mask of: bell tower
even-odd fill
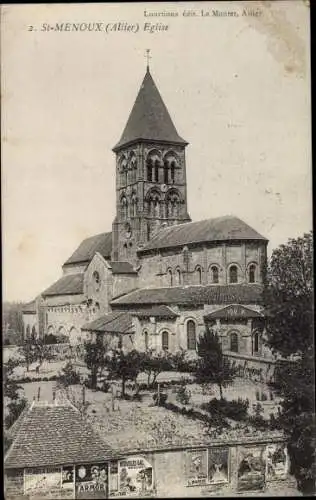
[[[135,264],[137,260],[136,250],[144,245],[162,226],[182,223],[191,221],[187,208],[187,195],[185,147],[189,144],[179,136],[153,79],[147,63],[147,70],[121,138],[113,149],[116,156],[116,216],[113,223],[112,238],[112,261],[128,261]]]

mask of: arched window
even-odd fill
[[[196,282],[197,284],[201,284],[202,282],[202,270],[200,266],[198,266],[195,271],[196,275]]]
[[[189,320],[187,323],[187,349],[190,350],[196,350],[196,326],[194,321],[193,320]]]
[[[155,162],[155,182],[159,182],[159,162],[157,159]]]
[[[29,339],[30,337],[30,325],[27,325],[26,328],[26,338]]]
[[[173,276],[171,268],[170,270],[169,268],[167,272],[168,278],[168,282],[169,286],[173,286]]]
[[[256,271],[256,266],[255,264],[251,264],[249,267],[249,283],[255,283]]]
[[[100,288],[100,276],[98,272],[96,271],[94,271],[93,274],[94,286],[96,291],[98,291]]]
[[[180,269],[176,269],[176,283],[177,285],[181,285],[181,271]]]
[[[128,215],[128,204],[127,200],[125,196],[124,195],[121,199],[121,211],[122,217],[123,219],[127,219]]]
[[[37,334],[35,326],[33,325],[31,333],[32,338],[35,339],[37,336]]]
[[[152,175],[153,167],[153,163],[151,158],[150,157],[147,161],[147,180],[151,182],[152,182]]]
[[[255,331],[253,334],[253,353],[256,354],[259,352],[259,337],[260,335],[258,331]]]
[[[143,334],[144,336],[144,342],[145,350],[148,350],[148,332],[146,329]]]
[[[219,270],[217,266],[211,266],[211,270],[210,268],[211,274],[211,283],[217,284],[218,282],[219,284]]]
[[[229,282],[232,283],[237,283],[238,281],[238,269],[236,265],[232,265],[229,269]]]
[[[137,198],[135,194],[133,194],[131,200],[131,216],[134,217],[137,215]]]
[[[167,160],[165,160],[164,163],[164,183],[167,184],[168,184],[169,178],[169,172],[168,174],[169,168],[169,164]]]
[[[238,338],[238,334],[234,332],[233,331],[230,335],[230,351],[238,353],[239,351]]]
[[[172,161],[171,166],[171,182],[174,183],[175,181],[175,161]]]
[[[163,331],[162,334],[162,348],[164,351],[168,351],[169,349],[169,333],[167,331]]]

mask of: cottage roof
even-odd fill
[[[47,296],[66,295],[75,295],[82,294],[83,290],[84,274],[82,273],[77,273],[75,274],[71,274],[63,276],[43,292],[42,293],[43,297]]]
[[[115,299],[111,301],[111,306],[134,306],[154,304],[162,304],[193,305],[216,304],[259,304],[262,300],[262,295],[263,287],[258,284],[235,284],[233,285],[199,285],[171,287],[153,288],[144,288],[136,290]]]
[[[205,242],[211,242],[237,240],[256,240],[269,241],[239,218],[231,215],[220,217],[193,222],[189,222],[181,224],[161,228],[151,240],[139,250],[139,254],[149,250],[152,250],[186,245]]]
[[[99,436],[76,408],[68,402],[61,402],[53,404],[38,403],[34,402],[29,409],[20,416],[21,420],[12,444],[4,460],[5,469],[14,468],[52,466],[106,460],[111,454],[111,448]]]
[[[180,137],[173,123],[169,113],[164,103],[156,85],[148,69],[146,73],[126,125],[119,141],[113,149],[113,151],[117,151],[123,146],[137,140],[145,140],[166,142],[186,145],[187,143],[184,139]]]
[[[108,233],[103,233],[84,239],[79,246],[75,251],[64,264],[64,266],[71,264],[87,263],[91,261],[96,252],[99,252],[105,259],[109,259],[111,255],[112,247],[112,232],[106,232]]]

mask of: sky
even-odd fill
[[[150,70],[178,131],[189,143],[186,152],[189,213],[193,221],[232,214],[242,219],[269,239],[269,252],[292,237],[300,236],[312,228],[310,111],[309,13],[307,2],[291,0],[272,2],[219,2],[17,5],[2,5],[1,10],[2,109],[2,197],[3,300],[31,300],[61,276],[63,264],[84,238],[110,230],[115,213],[115,156],[111,149],[120,138],[146,70],[145,49],[151,50]],[[44,31],[43,24],[68,23],[102,23],[102,31]],[[105,32],[105,26],[121,22],[122,30]],[[213,15],[213,10],[236,12],[238,15]],[[147,15],[166,12],[179,14],[173,17]],[[158,29],[152,33],[145,28],[145,22]],[[259,12],[258,16],[242,14],[250,10]],[[135,32],[123,28],[130,24]],[[190,10],[196,15],[183,15]]]

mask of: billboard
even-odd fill
[[[210,448],[208,451],[208,478],[209,484],[217,484],[228,483],[229,477],[228,463],[229,457],[229,451],[228,447],[220,447],[216,448]]]
[[[190,486],[207,484],[207,450],[205,449],[189,450],[186,455],[186,465],[187,485]]]
[[[284,479],[287,477],[289,466],[289,458],[287,448],[284,443],[276,443],[267,445],[265,455],[266,453],[266,469],[267,479],[271,480],[276,479]]]
[[[263,447],[246,447],[239,450],[238,457],[238,478],[237,487],[238,491],[255,490],[262,490],[265,486],[265,470],[266,466],[265,457],[265,451]]]
[[[141,456],[134,456],[112,463],[110,466],[109,491],[111,496],[151,496],[153,492],[154,487],[153,468],[151,463]]]
[[[76,466],[75,471],[76,494],[76,498],[81,499],[102,499],[107,498],[108,488],[108,465],[106,462],[101,464],[94,465],[88,464],[83,464]]]

